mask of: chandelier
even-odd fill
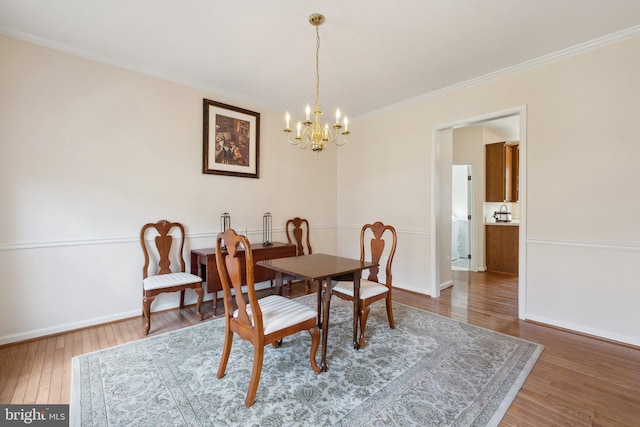
[[[311,109],[309,105],[306,106],[306,116],[305,121],[298,121],[295,140],[291,140],[290,116],[288,111],[285,116],[286,126],[284,130],[287,136],[287,141],[293,145],[297,145],[302,149],[306,149],[309,145],[311,150],[318,154],[326,148],[328,141],[338,146],[346,145],[349,132],[348,127],[348,118],[344,115],[344,130],[341,132],[343,125],[340,121],[341,114],[339,109],[336,110],[335,122],[332,126],[327,122],[321,124],[321,117],[322,113],[319,106],[319,50],[320,46],[319,27],[325,21],[325,17],[320,14],[314,14],[309,17],[310,24],[316,27],[316,83],[314,121],[311,120]],[[340,133],[343,135],[342,142],[338,141]]]

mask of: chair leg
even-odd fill
[[[150,308],[151,304],[155,298],[155,296],[149,296],[145,295],[143,298],[143,310],[144,324],[143,331],[144,335],[148,335],[148,334],[150,330]]]
[[[184,303],[185,291],[187,290],[183,289],[180,292],[180,307],[181,309],[184,308]]]
[[[215,291],[213,293],[213,301],[212,299],[213,305],[213,316],[216,317],[217,315],[217,299],[218,301],[217,293],[219,292]]]
[[[217,376],[218,379],[222,378],[225,374],[226,368],[228,361],[233,341],[233,333],[230,329],[229,325],[227,325],[225,335],[224,343],[220,361]]]
[[[247,395],[245,401],[245,406],[248,407],[252,406],[254,404],[257,391],[260,379],[262,369],[264,352],[264,347],[259,345],[254,346],[254,359],[252,372]]]
[[[202,320],[204,319],[204,315],[201,311],[202,301],[203,303],[204,291],[201,284],[200,286],[194,289],[197,294],[196,313],[199,319]]]
[[[310,289],[311,285],[311,282],[307,280],[305,282],[305,293],[308,294],[312,291]]]
[[[363,306],[365,307],[361,307],[360,314],[360,329],[359,344],[361,349],[365,347],[365,330],[366,324],[370,310],[370,306]]]
[[[388,320],[390,328],[395,329],[395,323],[393,315],[392,305],[392,301],[390,297],[390,296],[386,298],[386,305]]]
[[[317,364],[316,359],[316,354],[319,347],[320,341],[320,330],[318,326],[316,326],[309,330],[312,339],[312,343],[310,353],[310,362],[312,370],[318,375],[321,371],[321,367]]]

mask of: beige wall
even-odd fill
[[[524,207],[525,290],[527,318],[638,345],[640,287],[633,268],[640,263],[640,207],[635,176],[640,153],[635,124],[640,88],[640,37],[507,77],[355,120],[349,145],[323,153],[321,161],[284,143],[281,112],[90,61],[5,37],[0,37],[0,56],[4,62],[0,82],[0,195],[3,205],[0,221],[0,291],[0,343],[139,314],[141,256],[136,237],[142,223],[167,217],[187,224],[190,248],[212,246],[221,212],[230,211],[234,228],[248,227],[252,240],[259,241],[262,212],[272,211],[276,227],[293,215],[307,216],[314,225],[314,250],[358,256],[358,230],[363,223],[379,220],[395,225],[400,238],[393,274],[395,285],[427,294],[435,283],[435,168],[435,131],[449,124],[516,108],[526,108],[525,196]],[[202,128],[202,97],[261,112],[261,180],[201,175]],[[157,309],[176,305],[173,296],[158,301]],[[282,229],[275,229],[274,237],[282,239]]]
[[[640,315],[637,306],[640,296],[637,275],[630,270],[640,263],[640,200],[635,177],[640,150],[636,129],[637,101],[640,97],[640,38],[637,37],[560,61],[442,96],[429,98],[354,122],[352,144],[338,157],[338,197],[339,247],[345,255],[351,254],[342,243],[352,238],[352,226],[376,218],[393,224],[401,231],[398,252],[401,260],[394,276],[395,285],[428,293],[433,287],[433,259],[430,252],[435,234],[432,212],[433,146],[434,130],[446,125],[517,108],[526,108],[526,135],[524,178],[526,199],[521,202],[521,217],[526,219],[524,226],[525,269],[521,270],[523,283],[524,314],[526,318],[630,343],[640,345]]]
[[[289,146],[283,136],[284,114],[253,105],[63,53],[6,37],[0,37],[2,69],[0,80],[0,198],[2,205],[0,224],[0,343],[117,318],[139,315],[141,308],[141,271],[143,260],[137,237],[142,224],[164,218],[184,223],[190,237],[189,248],[213,247],[221,212],[230,212],[234,228],[249,228],[250,240],[261,242],[262,213],[269,211],[273,214],[274,238],[282,241],[285,219],[295,216],[307,217],[313,226],[313,242],[315,250],[335,253],[336,195],[336,150],[327,150],[319,161],[312,153]],[[261,113],[261,151],[260,180],[202,174],[202,101],[204,97]],[[168,294],[153,304],[157,309],[176,305],[176,296]]]

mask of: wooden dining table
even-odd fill
[[[258,261],[256,265],[273,270],[276,274],[276,290],[281,296],[283,280],[308,280],[317,282],[317,323],[322,331],[322,346],[321,367],[323,372],[328,370],[326,358],[329,324],[329,313],[332,285],[331,280],[349,280],[354,282],[353,325],[353,343],[354,349],[359,349],[358,336],[358,315],[360,308],[359,290],[360,286],[361,271],[378,265],[375,263],[319,253],[307,255]]]

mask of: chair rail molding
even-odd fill
[[[526,238],[526,244],[554,245],[579,247],[621,250],[640,251],[640,243],[611,242],[599,241],[564,240],[548,238]]]
[[[5,251],[51,248],[60,247],[65,247],[86,246],[112,244],[119,244],[134,243],[139,244],[139,236],[134,236],[112,237],[89,239],[75,239],[52,241],[21,242],[13,243],[0,243],[0,252]],[[185,237],[189,240],[205,238],[209,238],[215,240],[219,231],[213,231],[211,232],[205,232],[187,233]],[[325,229],[338,228],[335,224],[323,224],[310,227],[312,229]],[[262,236],[262,229],[247,229],[247,235],[258,235]],[[273,228],[273,233],[285,233],[285,227]],[[177,237],[173,232],[170,236]]]

